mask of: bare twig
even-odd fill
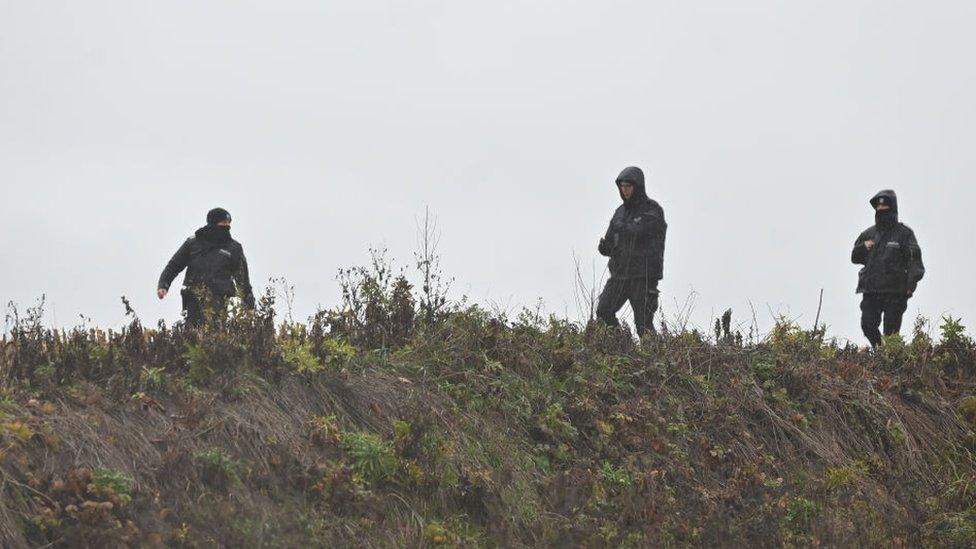
[[[821,287],[820,294],[818,308],[814,325],[814,331],[819,330],[819,321],[821,313],[823,303],[823,299],[824,291]]]

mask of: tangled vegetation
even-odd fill
[[[147,328],[135,317],[121,332],[82,327],[65,332],[42,327],[40,308],[12,314],[0,357],[0,545],[5,547],[82,546],[290,547],[297,546],[613,546],[973,546],[976,542],[976,346],[957,319],[945,318],[934,338],[921,321],[908,339],[890,338],[877,354],[826,340],[822,331],[806,331],[784,321],[762,341],[744,342],[726,318],[712,335],[664,327],[640,343],[597,324],[579,324],[526,312],[514,318],[431,296],[430,274],[419,292],[379,256],[372,267],[342,272],[344,303],[303,323],[275,319],[275,294],[269,290],[255,311],[237,311],[197,332],[181,325]]]

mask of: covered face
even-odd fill
[[[882,228],[891,226],[898,222],[898,203],[896,193],[892,190],[882,190],[870,199],[870,203],[872,207],[876,212],[875,216],[877,225]]]
[[[898,207],[897,194],[892,190],[882,190],[875,195],[870,199],[870,203],[873,209],[877,210],[879,206],[887,206],[887,208],[897,213]]]

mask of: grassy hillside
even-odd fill
[[[428,283],[415,288],[382,268],[344,273],[344,305],[302,323],[275,319],[271,293],[253,313],[239,312],[223,325],[196,332],[177,327],[146,328],[136,319],[119,333],[83,327],[68,332],[43,329],[37,310],[13,316],[0,356],[0,546],[9,547],[70,546],[386,546],[750,546],[760,545],[974,546],[976,542],[976,348],[956,321],[946,321],[931,339],[922,324],[908,340],[892,339],[879,354],[839,346],[784,322],[762,341],[750,342],[720,326],[710,335],[667,328],[639,345],[616,333],[532,314],[507,319],[474,306],[449,306]]]

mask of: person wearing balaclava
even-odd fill
[[[247,308],[254,308],[254,297],[249,278],[247,261],[241,245],[231,237],[230,231],[232,218],[229,212],[222,208],[215,208],[207,213],[207,224],[185,241],[165,267],[159,279],[157,293],[159,299],[165,298],[173,281],[179,273],[186,269],[182,292],[183,309],[188,324],[198,327],[204,323],[206,316],[204,311],[209,308],[221,314],[225,309],[227,299],[238,294]]]
[[[885,336],[899,333],[908,301],[912,297],[925,273],[921,250],[912,229],[899,221],[897,196],[893,190],[882,190],[869,201],[875,212],[875,224],[863,232],[856,240],[852,254],[852,263],[864,266],[859,273],[858,293],[862,294],[861,319],[862,330],[874,348],[882,344],[882,333],[879,329],[882,323]]]
[[[667,227],[662,206],[647,196],[644,174],[640,168],[628,167],[621,172],[615,182],[622,203],[615,211],[605,236],[600,240],[598,251],[609,259],[610,276],[599,298],[596,314],[599,319],[612,326],[620,326],[616,314],[629,301],[634,312],[635,326],[639,337],[654,330],[653,319],[658,307],[659,292],[658,283],[663,277],[663,262]]]

